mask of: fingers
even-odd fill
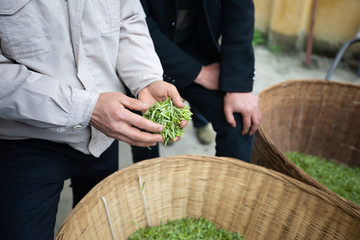
[[[159,134],[153,134],[146,132],[142,131],[128,123],[123,121],[114,121],[110,123],[105,125],[100,122],[94,122],[93,126],[103,133],[109,137],[125,142],[129,144],[144,147],[153,146],[159,142],[163,142],[163,137]]]
[[[176,136],[175,139],[170,140],[173,142],[178,142],[181,138],[178,136]]]
[[[147,110],[150,106],[149,104],[138,100],[134,98],[129,97],[124,95],[121,99],[121,104],[127,108],[133,110],[139,111],[143,111]]]
[[[170,84],[169,83],[168,90],[168,95],[172,100],[175,106],[179,107],[180,108],[184,108],[185,106],[184,102],[176,88],[176,87]]]
[[[162,132],[164,128],[161,124],[158,124],[146,119],[139,115],[131,112],[128,110],[124,110],[124,112],[121,117],[122,117],[125,122],[138,128],[149,132]]]
[[[233,112],[231,108],[225,107],[224,110],[225,117],[227,122],[234,128],[236,127],[236,122],[234,117]]]
[[[261,115],[260,111],[255,111],[252,113],[242,113],[243,127],[242,131],[241,132],[242,135],[249,134],[250,136],[254,134],[257,130],[260,125],[262,118],[261,120]],[[230,108],[226,108],[224,111],[226,120],[231,126],[235,128],[236,126],[236,121],[234,117],[233,112]]]
[[[184,120],[183,119],[180,123],[180,127],[183,128],[184,128],[188,125],[188,121]]]
[[[121,141],[123,141],[131,145],[133,145],[141,147],[145,147],[154,146],[159,142],[163,142],[163,137],[159,134],[153,134],[146,132],[140,130],[136,128],[129,125],[126,127],[122,127],[123,132],[122,130],[121,134],[117,135],[116,138],[117,139]]]
[[[251,115],[247,115],[243,114],[242,117],[243,115],[243,128],[241,134],[244,135],[248,133],[250,129],[251,125]]]
[[[152,122],[133,112],[125,108],[125,105],[132,109],[137,109],[139,110],[145,107],[141,102],[137,100],[133,101],[129,98],[117,93],[110,93],[104,94],[99,98],[97,105],[94,110],[90,121],[92,126],[108,136],[128,143],[134,145],[147,147],[163,141],[161,134],[152,134],[147,132],[163,132],[163,126]],[[138,130],[140,129],[145,130],[145,131]]]
[[[150,107],[150,102],[154,100],[169,97],[171,98],[176,106],[182,108],[185,106],[175,86],[161,81],[149,85],[138,94],[142,97],[140,101],[120,93],[104,93],[100,95],[98,102],[94,110],[90,121],[93,126],[108,136],[125,142],[134,145],[143,147],[152,146],[157,143],[165,141],[160,134],[151,134],[154,133],[162,132],[164,128],[161,124],[158,124],[146,119],[139,115],[129,110],[144,111]],[[181,127],[184,127],[189,123],[186,121],[181,121]],[[181,138],[178,137],[173,140],[177,141]]]
[[[262,119],[260,111],[257,111],[253,114],[252,119],[252,123],[249,133],[250,136],[254,134],[258,129],[261,123]]]
[[[113,124],[112,132],[115,138],[123,141],[133,145],[144,147],[152,146],[159,142],[161,142],[164,140],[160,134],[153,134],[148,132],[162,132],[164,127],[160,124],[153,123],[153,122],[144,118],[137,114],[131,112],[131,111],[124,109],[121,114],[122,120],[118,121]]]

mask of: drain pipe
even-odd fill
[[[325,78],[326,80],[330,80],[331,77],[339,63],[346,51],[352,44],[356,42],[360,42],[360,27],[359,30],[355,38],[349,40],[341,47],[336,56],[333,63],[330,68]],[[358,75],[360,75],[360,62],[359,60]]]
[[[310,27],[309,32],[307,43],[306,56],[305,62],[305,66],[309,67],[310,63],[311,53],[312,53],[313,37],[313,31],[315,23],[316,16],[316,12],[317,4],[318,0],[313,0],[312,8],[311,23]]]

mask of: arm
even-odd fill
[[[60,132],[70,130],[75,126],[79,125],[86,127],[90,119],[91,113],[94,107],[98,97],[98,93],[89,92],[79,89],[74,89],[64,84],[59,80],[30,70],[24,66],[3,56],[0,49],[0,74],[1,78],[0,83],[0,116],[4,119],[13,120],[21,122],[41,128],[46,128]]]
[[[202,67],[201,63],[190,55],[185,52],[180,48],[170,39],[162,32],[160,27],[156,20],[151,14],[150,8],[146,0],[141,0],[144,10],[146,14],[146,19],[150,34],[154,43],[156,51],[160,59],[166,75],[171,78],[176,80],[174,84],[178,89],[184,88],[192,83],[199,73]]]
[[[236,123],[234,118],[233,113],[241,113],[243,120],[243,125],[242,134],[254,134],[261,122],[261,115],[259,107],[259,100],[257,96],[251,93],[252,92],[254,72],[254,56],[253,49],[251,44],[253,36],[254,22],[254,8],[252,0],[239,1],[235,0],[227,0],[222,2],[222,9],[221,28],[223,37],[221,47],[222,51],[220,79],[219,88],[224,91],[227,92],[224,99],[224,111],[226,119],[231,126],[235,127]]]
[[[154,145],[163,140],[161,134],[152,134],[148,132],[161,132],[164,127],[160,124],[156,124],[129,110],[144,111],[156,100],[161,101],[170,96],[178,107],[184,107],[179,94],[174,86],[160,80],[162,77],[162,68],[158,58],[154,50],[152,42],[148,32],[143,11],[139,2],[131,0],[123,0],[121,4],[120,46],[118,52],[118,57],[117,70],[120,77],[129,88],[133,95],[138,96],[139,100],[128,97],[121,93],[101,93],[91,118],[91,125],[108,136],[128,143],[132,145],[145,147]]]
[[[221,57],[220,84],[219,86],[220,90],[227,92],[251,92],[253,87],[254,65],[254,56],[252,44],[254,25],[254,8],[252,0],[223,0],[221,8],[221,28],[222,38],[221,49],[222,53]]]
[[[18,121],[41,128],[45,128],[59,132],[68,131],[72,131],[73,127],[81,125],[83,128],[87,127],[90,120],[93,126],[108,136],[116,138],[132,144],[143,146],[149,146],[162,141],[161,135],[142,132],[134,126],[150,131],[162,131],[162,126],[151,122],[129,111],[128,109],[141,110],[147,109],[150,106],[132,98],[127,98],[123,93],[104,93],[100,94],[70,87],[64,84],[60,80],[32,71],[25,66],[9,59],[0,54],[0,73],[1,77],[0,84],[0,118]]]
[[[130,90],[133,95],[137,96],[140,90],[155,81],[162,80],[162,76],[163,72],[161,64],[157,55],[154,49],[153,43],[149,34],[145,19],[145,15],[139,1],[127,0],[121,0],[120,19],[120,33],[118,54],[117,67],[118,74],[121,79]]]

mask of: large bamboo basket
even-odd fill
[[[91,190],[72,211],[66,219],[55,239],[87,239],[126,239],[138,228],[133,222],[138,223],[141,227],[159,225],[161,221],[165,222],[170,219],[179,219],[185,216],[196,218],[202,216],[216,223],[218,227],[233,232],[237,232],[245,234],[247,240],[254,239],[258,240],[291,239],[339,239],[356,240],[360,239],[360,214],[330,195],[308,185],[282,174],[256,165],[229,158],[194,155],[182,155],[184,156],[166,157],[148,160],[134,164],[119,171],[105,179]],[[142,189],[139,182],[145,183],[142,196]]]
[[[298,151],[302,153],[323,157],[330,160],[350,166],[360,167],[360,86],[354,84],[320,80],[293,80],[274,85],[259,93],[260,105],[263,119],[261,127],[255,136],[254,147],[252,162],[259,165],[278,171],[340,198],[355,209],[360,210],[360,206],[340,197],[332,192],[290,161],[283,153],[290,151]]]

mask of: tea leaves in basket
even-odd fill
[[[313,156],[304,154],[297,152],[288,152],[284,154],[300,168],[302,169],[312,177],[327,187],[332,191],[348,200],[360,205],[360,168],[354,167],[349,167],[342,164],[338,164],[327,160],[323,158]]]
[[[167,239],[180,240],[188,239],[195,240],[205,239],[210,240],[241,240],[245,239],[244,236],[238,233],[231,233],[223,229],[218,229],[214,223],[204,218],[193,219],[191,218],[186,217],[176,220],[169,220],[166,224],[162,222],[159,226],[149,227],[139,229],[129,237],[129,240],[152,239],[163,240]]]

